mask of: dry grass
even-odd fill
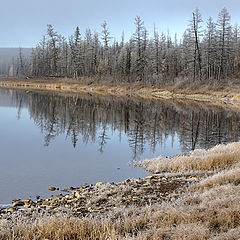
[[[213,187],[218,186],[229,184],[238,185],[240,184],[240,168],[238,167],[235,169],[225,170],[215,174],[212,176],[202,180],[198,185],[198,189],[199,188],[202,190],[208,189]]]
[[[152,99],[157,99],[161,98],[166,99],[186,99],[199,101],[211,104],[218,104],[223,102],[231,107],[239,108],[238,102],[240,99],[240,86],[238,80],[227,81],[220,84],[215,82],[211,83],[194,83],[189,79],[186,80],[180,79],[172,85],[170,84],[164,85],[160,88],[144,85],[138,82],[135,83],[117,82],[112,79],[84,78],[79,79],[57,78],[33,78],[29,79],[13,78],[0,78],[0,88],[14,88],[26,90],[38,90],[62,92],[67,92],[78,93],[82,92],[99,94],[103,95],[126,96],[130,95],[133,97],[138,97]]]
[[[237,239],[240,233],[240,229],[239,225],[240,219],[240,186],[228,185],[214,187],[204,191],[198,190],[188,192],[179,199],[173,202],[164,202],[160,204],[139,208],[132,207],[125,209],[117,209],[105,216],[86,217],[82,219],[69,216],[35,216],[35,220],[30,222],[23,218],[17,217],[12,225],[8,223],[7,219],[0,223],[0,239],[24,239],[28,240],[33,239],[97,239],[134,239],[138,240],[157,239],[191,239],[195,240],[206,239]]]
[[[231,143],[227,145],[218,145],[208,150],[194,150],[191,154],[187,155],[177,155],[171,158],[161,157],[153,159],[147,159],[140,162],[140,166],[141,166],[148,171],[156,173],[165,172],[175,172],[198,171],[217,171],[225,169],[229,169],[238,163],[240,163],[240,143]]]

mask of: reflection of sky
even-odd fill
[[[128,144],[127,137],[123,132],[121,136],[121,143],[119,140],[119,132],[108,130],[107,135],[109,138],[102,154],[98,151],[99,147],[97,138],[95,143],[90,142],[86,145],[82,143],[82,138],[80,135],[75,150],[69,136],[66,140],[66,135],[61,135],[52,140],[48,148],[44,146],[44,135],[29,117],[28,109],[22,109],[20,120],[17,120],[18,108],[0,107],[0,131],[1,135],[0,140],[0,149],[1,153],[0,162],[0,190],[1,194],[0,199],[0,203],[8,203],[14,198],[26,198],[31,195],[34,196],[39,194],[45,196],[47,187],[52,186],[66,187],[67,186],[76,186],[87,183],[94,183],[98,181],[120,181],[129,178],[143,177],[146,173],[141,169],[135,169],[129,165],[132,154]],[[147,156],[147,151],[143,156]]]
[[[66,138],[66,133],[57,137],[52,139],[48,147],[44,146],[44,135],[38,127],[34,125],[34,121],[29,118],[29,114],[26,108],[21,109],[21,118],[18,121],[18,108],[6,107],[0,107],[0,131],[1,135],[0,140],[0,149],[1,153],[0,162],[0,190],[1,194],[0,199],[0,203],[8,203],[14,198],[25,198],[39,194],[42,196],[46,195],[46,191],[49,186],[57,186],[61,187],[72,186],[77,186],[87,183],[94,183],[98,181],[121,181],[127,178],[135,178],[147,175],[142,169],[134,168],[131,161],[133,157],[133,152],[129,146],[128,137],[123,131],[120,135],[118,130],[113,130],[107,127],[106,132],[107,137],[106,142],[103,148],[103,154],[99,150],[99,138],[96,138],[94,144],[90,139],[88,144],[83,143],[82,136],[78,136],[77,147],[73,148],[70,136]],[[150,145],[146,144],[143,155],[138,155],[137,160],[141,159],[155,157],[159,155],[172,155],[180,152],[177,135],[173,137],[175,142],[173,146],[171,135],[165,139],[163,146],[157,144],[155,153],[152,153]],[[96,137],[103,131],[98,129]]]

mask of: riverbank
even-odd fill
[[[167,160],[163,159],[146,160],[141,163],[145,168],[153,172],[162,172],[161,175],[155,175],[140,179],[128,179],[119,183],[98,183],[94,185],[65,188],[66,192],[47,199],[25,200],[14,200],[11,208],[1,210],[0,225],[0,239],[82,239],[136,239],[141,240],[146,239],[190,239],[194,240],[207,239],[239,239],[240,233],[239,221],[240,217],[240,183],[239,179],[240,171],[240,143],[231,143],[227,145],[220,145],[208,150],[196,150],[192,153],[187,155],[178,155]]]
[[[240,102],[240,85],[237,81],[229,83],[226,85],[222,84],[221,86],[214,85],[214,86],[201,85],[193,87],[194,86],[189,87],[186,83],[185,87],[170,86],[163,88],[146,87],[140,84],[108,85],[86,79],[87,80],[81,80],[54,78],[39,79],[35,78],[31,79],[19,78],[0,78],[0,88],[10,88],[28,90],[39,90],[63,92],[82,93],[80,92],[95,94],[118,96],[127,96],[143,98],[158,99],[170,99],[191,100],[204,102],[218,105],[223,103],[238,107]]]
[[[104,182],[99,182],[94,185],[85,185],[77,187],[68,187],[62,190],[57,194],[55,196],[43,199],[38,196],[34,199],[27,199],[23,200],[17,199],[13,200],[12,205],[1,209],[1,215],[3,215],[25,209],[30,213],[37,211],[46,212],[53,214],[60,211],[64,208],[69,210],[74,216],[80,217],[91,216],[92,214],[99,213],[106,214],[117,208],[122,209],[128,208],[129,206],[142,207],[149,204],[155,204],[164,201],[177,198],[184,190],[184,188],[193,182],[197,182],[200,178],[200,174],[196,175],[192,174],[175,175],[165,176],[154,175],[141,179],[127,179],[122,182],[117,183],[113,182],[103,183]],[[59,188],[54,187],[50,187],[48,191],[54,191]]]

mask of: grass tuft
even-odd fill
[[[171,158],[160,157],[153,159],[147,159],[140,162],[140,166],[148,171],[156,173],[165,172],[175,172],[198,171],[217,171],[231,168],[238,163],[240,163],[240,143],[231,143],[227,145],[218,145],[208,150],[194,150],[191,154],[187,155],[177,155]]]

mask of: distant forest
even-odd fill
[[[218,13],[218,18],[216,22],[210,17],[204,25],[200,12],[197,8],[192,14],[191,20],[181,39],[177,39],[177,35],[173,40],[170,34],[159,33],[154,28],[154,34],[150,38],[148,31],[144,25],[144,21],[138,16],[135,19],[135,31],[129,40],[125,41],[123,32],[121,41],[114,40],[109,30],[108,24],[104,22],[100,33],[87,29],[84,35],[81,34],[79,27],[76,27],[75,32],[67,39],[55,31],[52,25],[47,25],[47,32],[32,51],[31,55],[27,58],[23,56],[20,48],[18,60],[15,64],[15,75],[19,76],[54,77],[83,78],[91,78],[99,81],[103,80],[113,83],[129,82],[127,83],[140,82],[147,85],[160,86],[176,82],[180,80],[185,80],[193,82],[217,82],[238,77],[240,72],[240,34],[239,27],[236,23],[233,27],[230,21],[230,15],[225,7]]]

